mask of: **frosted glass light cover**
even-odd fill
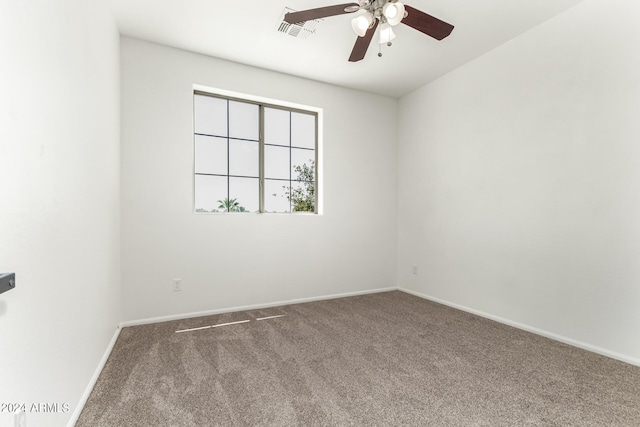
[[[371,13],[367,12],[367,13],[360,15],[356,17],[352,20],[352,28],[356,34],[360,37],[364,37],[367,31],[374,19]]]
[[[387,3],[383,8],[383,14],[386,18],[387,22],[391,25],[395,25],[399,24],[404,17],[405,10],[404,5],[400,2],[396,2],[394,3]]]
[[[394,39],[396,36],[392,29],[392,28],[389,23],[385,23],[381,26],[379,43],[381,44],[383,43],[387,43]]]

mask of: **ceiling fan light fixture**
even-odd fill
[[[396,37],[396,36],[392,29],[391,25],[387,22],[384,22],[380,27],[379,44],[388,43]]]
[[[396,25],[400,23],[404,17],[405,12],[405,8],[403,3],[399,2],[395,2],[393,3],[386,3],[383,7],[382,12],[387,21],[391,25]]]
[[[363,10],[363,14],[359,16],[354,16],[352,22],[352,28],[357,35],[356,41],[349,57],[349,62],[357,62],[363,60],[376,34],[378,27],[380,27],[379,42],[391,46],[391,42],[396,36],[391,28],[400,23],[410,27],[436,40],[441,40],[450,35],[455,26],[403,3],[406,0],[352,0],[352,3],[341,4],[293,12],[287,12],[282,19],[282,25],[289,26],[309,21],[321,19],[327,17],[352,13],[359,9]]]
[[[364,37],[368,29],[371,25],[373,21],[374,17],[369,11],[363,14],[356,17],[352,20],[352,28],[356,34],[360,37]]]

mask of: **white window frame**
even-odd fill
[[[240,102],[256,104],[260,107],[260,128],[259,141],[260,147],[259,162],[260,166],[259,189],[259,214],[276,215],[323,215],[323,199],[322,195],[323,181],[322,143],[323,139],[323,109],[317,107],[268,98],[194,84],[191,93],[192,117],[192,157],[193,161],[192,178],[193,188],[192,201],[193,214],[230,214],[226,212],[196,212],[195,199],[195,178],[197,174],[195,168],[195,112],[193,108],[195,95],[210,96]],[[264,212],[264,131],[263,127],[264,113],[264,108],[272,108],[315,115],[316,119],[316,125],[315,170],[315,212]]]

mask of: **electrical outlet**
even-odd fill
[[[417,265],[413,265],[412,267],[412,271],[413,275],[417,275],[418,273],[418,269]]]
[[[27,426],[26,419],[26,414],[27,413],[22,410],[20,411],[15,413],[14,418],[14,427],[25,427]]]
[[[183,290],[182,289],[182,283],[181,279],[174,279],[173,287],[173,291],[175,292]]]

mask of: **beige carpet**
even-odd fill
[[[293,425],[428,426],[640,426],[640,367],[632,366],[396,291],[392,292],[190,319],[123,329],[113,351],[83,411],[77,426],[285,426]],[[245,320],[250,322],[180,333],[174,331]],[[255,319],[277,315],[286,316],[261,320]]]

